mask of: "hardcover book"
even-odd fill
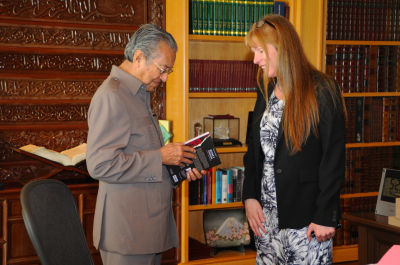
[[[192,164],[186,164],[184,167],[167,165],[166,167],[168,171],[172,185],[176,185],[185,180],[186,180],[186,173],[193,168],[196,168],[199,172],[202,170],[207,170],[220,164],[221,162],[209,132],[208,132],[196,137],[184,143],[184,145],[193,147],[196,151],[196,159],[194,159]]]

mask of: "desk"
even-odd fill
[[[342,218],[353,223],[358,225],[358,258],[359,256],[358,264],[362,265],[366,264],[377,263],[380,259],[389,249],[393,245],[400,245],[400,227],[388,225],[388,217],[377,215],[373,212],[362,212],[360,213],[349,213],[343,214]]]

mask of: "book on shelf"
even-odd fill
[[[229,114],[217,115],[213,115],[209,114],[208,117],[208,118],[217,119],[230,119],[234,118],[234,116]]]
[[[31,144],[23,146],[18,149],[24,151],[24,154],[32,154],[29,156],[35,155],[43,158],[57,163],[63,166],[75,166],[80,163],[86,160],[86,142],[72,148],[59,152],[54,151],[46,148],[42,146],[38,146]]]
[[[277,14],[285,17],[285,13],[286,11],[285,6],[285,2],[281,1],[274,1],[274,14]]]
[[[221,164],[221,162],[209,132],[207,132],[190,140],[184,143],[184,145],[193,147],[196,151],[196,158],[194,159],[192,164],[187,164],[183,167],[177,166],[166,165],[167,170],[169,174],[171,182],[174,186],[185,180],[187,171],[195,167],[199,172],[202,170],[207,170],[217,165]]]
[[[227,172],[220,169],[217,170],[220,172],[221,172],[221,203],[228,203],[228,176]]]
[[[215,203],[217,204],[221,204],[222,202],[222,171],[218,170],[217,169],[215,176],[216,174],[216,184],[215,182],[216,190],[216,199]]]

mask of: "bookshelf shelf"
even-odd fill
[[[216,148],[218,153],[219,154],[236,153],[243,153],[247,152],[247,146],[243,146],[241,147],[222,147]]]
[[[195,35],[189,34],[189,41],[194,42],[241,42],[243,43],[244,41],[244,37],[236,36],[223,36],[205,35]]]
[[[326,44],[339,45],[381,45],[387,45],[389,46],[400,45],[400,41],[367,41],[349,40],[326,40]]]
[[[257,253],[256,252],[249,249],[245,249],[245,253],[242,253],[230,250],[221,252],[214,256],[214,254],[212,259],[207,259],[191,261],[183,264],[197,265],[200,264],[219,264],[246,265],[251,264],[251,265],[255,264],[255,261]],[[184,263],[180,263],[178,264],[182,264]]]
[[[400,141],[396,141],[394,142],[380,142],[362,143],[348,143],[346,144],[346,148],[353,148],[370,147],[374,147],[391,146],[398,146],[400,145]]]
[[[369,192],[365,193],[360,193],[346,194],[342,194],[341,193],[340,198],[344,199],[347,198],[352,198],[369,197],[378,196],[379,192]]]
[[[244,206],[242,202],[235,202],[233,203],[214,204],[205,205],[207,206],[201,205],[193,205],[189,206],[189,211],[195,211],[213,209],[220,209],[239,208],[244,208]]]
[[[333,263],[338,263],[352,261],[357,261],[358,259],[358,245],[346,245],[344,246],[337,246],[333,247]]]
[[[364,93],[342,93],[343,97],[387,97],[396,96],[400,96],[400,92],[366,92]]]
[[[219,93],[215,92],[203,93],[199,93],[193,92],[195,93],[189,93],[189,98],[255,98],[257,97],[257,93],[255,92],[247,92],[227,93]],[[400,97],[400,92],[399,95]]]

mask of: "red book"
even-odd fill
[[[332,31],[333,22],[332,24],[333,18],[333,2],[332,0],[328,0],[327,7],[327,23],[326,36],[326,40],[332,40],[332,35],[333,29]]]
[[[363,17],[363,35],[362,40],[370,40],[370,29],[371,11],[371,1],[373,0],[365,0],[365,5]]]
[[[365,0],[355,0],[357,1],[356,6],[357,4],[357,30],[356,34],[357,36],[356,40],[363,40],[364,21],[365,11]]]
[[[357,68],[357,54],[358,46],[356,45],[351,45],[350,47],[349,66],[349,80],[348,91],[351,92],[356,92],[356,88]]]
[[[354,149],[350,149],[350,170],[349,187],[349,194],[353,194],[354,192],[354,187],[355,169],[355,151]]]
[[[325,66],[325,73],[330,76],[335,77],[335,64],[336,50],[336,46],[334,45],[326,45],[326,49]]]
[[[364,71],[365,53],[365,46],[363,45],[358,45],[357,48],[356,70],[356,92],[363,92],[364,75]]]
[[[345,45],[343,46],[342,57],[342,81],[341,79],[342,92],[345,93],[349,92],[349,68],[350,50],[350,45]]]
[[[208,116],[209,118],[218,119],[229,119],[234,118],[234,116],[229,114],[219,115],[213,115],[209,114]]]
[[[337,0],[337,9],[336,13],[338,18],[337,20],[336,27],[337,28],[336,33],[336,40],[342,40],[343,38],[343,20],[344,4],[345,0]]]
[[[212,177],[213,171],[212,173],[212,168],[207,171],[207,205],[213,204],[212,203]]]
[[[335,58],[336,56],[335,63],[335,79],[337,83],[341,86],[342,82],[342,70],[343,52],[343,45],[336,45],[336,53]],[[342,87],[342,91],[343,93],[343,89]]]
[[[370,63],[370,46],[366,45],[364,51],[364,63],[363,80],[363,91],[365,92],[369,92],[369,85]]]
[[[390,92],[396,92],[397,88],[397,76],[398,78],[397,71],[398,71],[397,66],[398,58],[399,46],[395,45],[397,46],[388,46],[387,69],[387,91]]]
[[[369,80],[368,85],[369,89],[368,92],[377,92],[377,60],[378,46],[376,46],[372,45],[371,47],[370,45],[370,51],[369,76]]]
[[[371,5],[370,24],[370,40],[375,41],[377,40],[377,30],[379,25],[378,18],[379,20],[379,16],[377,16],[377,7],[376,0],[369,0],[371,1]]]
[[[381,141],[384,142],[388,142],[389,140],[390,122],[390,112],[391,98],[389,97],[383,97],[383,108],[382,115],[383,113],[382,120],[382,137]]]
[[[348,0],[344,0],[342,3],[343,7],[342,8],[342,12],[341,17],[342,15],[341,34],[341,40],[348,40],[350,28],[349,27],[349,5],[347,1]]]

